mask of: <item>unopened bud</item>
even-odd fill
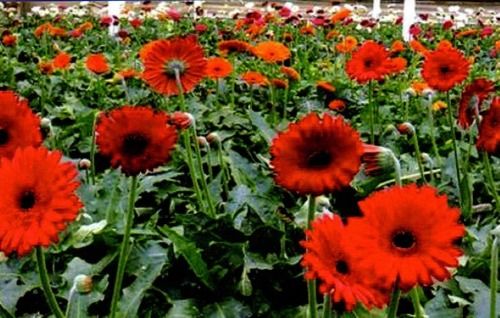
[[[429,88],[425,88],[422,92],[423,97],[429,100],[432,100],[433,96],[434,98],[435,92],[433,89]]]
[[[407,122],[400,124],[397,127],[398,132],[403,135],[413,136],[414,132],[415,134],[415,129],[413,125],[411,123]]]
[[[404,93],[408,98],[411,97],[415,97],[416,95],[416,91],[412,88],[411,87],[407,89],[404,92]]]
[[[434,161],[432,159],[429,154],[425,153],[421,153],[422,160],[426,163],[431,167],[435,166],[434,165]]]
[[[315,198],[315,200],[316,206],[323,209],[331,207],[330,201],[328,198],[328,197],[322,195]]]
[[[4,262],[8,260],[8,257],[2,252],[0,252],[0,262]]]
[[[362,157],[362,161],[364,164],[364,171],[366,175],[371,176],[380,175],[384,173],[389,171],[393,171],[395,166],[395,157],[392,151],[387,148],[369,144],[364,144],[363,147],[364,151]]]
[[[169,122],[170,124],[175,126],[176,128],[180,130],[182,129],[186,129],[193,125],[194,121],[194,118],[192,114],[185,112],[175,111],[170,117]]]
[[[87,275],[79,274],[81,275],[77,275],[74,279],[74,285],[76,289],[77,292],[81,294],[86,294],[92,291],[93,286],[93,282],[91,277]]]
[[[50,129],[51,127],[51,120],[48,118],[44,118],[46,117],[42,118],[40,122],[41,128],[46,129]]]
[[[217,143],[217,144],[221,142],[220,136],[215,132],[210,132],[206,137],[207,141],[210,143]]]
[[[79,168],[83,170],[87,170],[91,168],[91,164],[92,165],[90,160],[86,159],[81,159],[78,164]]]
[[[209,144],[206,138],[202,136],[198,136],[200,137],[197,137],[198,142],[201,147],[208,147],[209,145]]]

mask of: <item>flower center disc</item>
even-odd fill
[[[344,275],[349,273],[349,268],[347,264],[344,260],[338,260],[337,262],[336,260],[335,267],[336,271],[341,274],[345,274]]]
[[[392,243],[395,248],[403,250],[408,250],[412,248],[416,245],[416,241],[415,237],[411,232],[402,230],[404,231],[398,231],[392,238]]]
[[[34,206],[36,202],[36,198],[35,193],[31,190],[24,190],[19,197],[18,202],[20,208],[26,212],[26,211],[30,209]]]
[[[138,156],[143,154],[147,147],[149,143],[149,141],[146,137],[141,134],[128,134],[124,139],[122,146],[122,150],[124,154],[131,156]]]
[[[186,67],[185,63],[179,60],[171,60],[166,63],[164,69],[165,67],[165,73],[170,77],[175,78],[177,71],[179,75],[181,75],[185,72],[186,68]]]
[[[447,66],[441,66],[440,68],[440,72],[443,74],[448,74],[450,72],[450,68]]]
[[[314,169],[319,169],[327,167],[330,164],[331,160],[331,156],[329,152],[323,150],[314,152],[308,156],[307,161],[307,166]]]
[[[3,145],[7,144],[10,138],[10,136],[7,130],[3,128],[0,128],[0,146]]]

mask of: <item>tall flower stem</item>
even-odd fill
[[[396,157],[392,151],[390,153],[394,164],[394,168],[395,180],[396,185],[401,186],[402,186],[401,167],[399,160]]]
[[[96,143],[96,128],[97,120],[99,116],[99,112],[97,112],[94,117],[92,127],[92,133],[90,149],[91,172],[90,176],[91,176],[90,180],[92,185],[95,185],[96,172],[95,169],[95,163]]]
[[[487,182],[491,189],[491,192],[495,201],[495,207],[496,207],[495,211],[500,214],[500,198],[497,191],[495,186],[495,182],[492,169],[490,162],[489,157],[487,152],[483,151],[482,153],[484,165],[485,166]]]
[[[312,279],[307,281],[308,295],[308,306],[309,314],[308,318],[317,318],[317,311],[316,288],[316,279]],[[314,218],[315,214],[316,207],[315,202],[315,198],[313,195],[309,195],[308,201],[309,205],[308,213],[307,218],[307,228],[311,230],[311,224]]]
[[[282,118],[284,120],[286,120],[287,114],[287,108],[289,96],[289,87],[287,86],[284,91],[283,113]]]
[[[417,318],[424,318],[425,315],[421,306],[420,301],[418,289],[418,287],[414,287],[410,292],[410,297],[411,297],[414,309],[414,317]]]
[[[39,275],[44,294],[48,304],[52,312],[56,318],[63,318],[65,317],[61,309],[58,304],[55,296],[52,290],[50,285],[50,281],[46,265],[44,253],[41,247],[36,247],[36,257]]]
[[[392,294],[391,299],[389,306],[387,310],[387,318],[396,318],[397,316],[397,312],[399,304],[399,301],[401,293],[400,289],[397,286],[397,284],[395,284],[394,290]]]
[[[329,294],[325,294],[324,296],[323,305],[323,314],[322,318],[331,318],[332,309],[331,306],[331,297]]]
[[[275,96],[275,92],[273,87],[270,83],[269,88],[269,90],[271,106],[271,125],[275,126],[276,116],[276,109]]]
[[[211,147],[209,143],[206,144],[207,152],[207,162],[208,170],[210,181],[214,179],[212,164],[211,156],[212,152],[211,151]]]
[[[418,140],[417,131],[415,130],[412,136],[412,140],[414,145],[416,158],[418,167],[421,177],[425,184],[425,182],[426,182],[423,165],[421,153]]]
[[[203,191],[205,194],[208,205],[209,210],[209,214],[212,218],[216,216],[216,212],[215,207],[213,203],[212,198],[209,191],[204,172],[202,160],[201,153],[196,132],[196,126],[194,123],[192,126],[193,133],[192,134],[193,138],[193,142],[195,146],[196,159],[200,174],[201,183]]]
[[[219,163],[222,175],[222,179],[221,181],[223,185],[224,191],[226,195],[226,199],[227,198],[229,194],[229,190],[228,183],[230,179],[230,175],[228,171],[227,172],[227,167],[223,154],[223,148],[222,144],[219,140],[217,143],[217,151]]]
[[[490,318],[494,318],[497,317],[496,312],[497,285],[498,260],[498,237],[495,237],[492,243],[491,251],[490,270]]]
[[[437,145],[435,136],[435,132],[434,117],[432,111],[432,103],[429,101],[427,101],[427,112],[429,125],[429,129],[432,147],[434,154],[438,167],[440,167],[442,163],[441,164],[441,159]]]
[[[373,82],[371,81],[369,82],[368,93],[368,98],[369,118],[370,138],[370,142],[371,144],[375,144],[374,124],[374,106],[372,101],[373,97]]]
[[[114,318],[117,313],[117,307],[121,292],[122,283],[129,252],[130,252],[130,236],[133,223],[134,215],[134,209],[137,193],[138,180],[137,176],[131,176],[129,196],[128,207],[126,216],[126,220],[122,242],[120,246],[120,251],[118,265],[116,273],[112,297],[111,306],[110,318]]]
[[[216,87],[216,107],[219,111],[221,107],[220,100],[220,79],[216,79],[215,83]]]
[[[461,183],[461,178],[459,160],[458,149],[456,139],[456,133],[455,128],[451,106],[451,100],[449,91],[447,91],[446,94],[447,103],[448,123],[450,126],[451,133],[452,137],[452,142],[454,155],[456,175],[457,179],[457,184],[459,196],[460,206],[462,206],[462,189],[460,185]]]

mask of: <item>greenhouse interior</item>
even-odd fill
[[[145,318],[303,318],[500,318],[499,248],[500,220],[500,1],[262,1],[0,1],[0,318],[78,317]]]

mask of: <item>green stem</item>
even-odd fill
[[[307,285],[308,292],[309,316],[308,318],[317,318],[317,311],[316,288],[316,280],[312,279],[313,280],[308,280]],[[309,200],[309,206],[307,218],[307,228],[311,230],[311,225],[315,215],[316,206],[315,205],[315,198],[313,195],[309,195],[308,202]]]
[[[413,134],[412,139],[414,145],[416,157],[417,162],[419,171],[422,179],[424,183],[426,183],[426,179],[425,178],[423,165],[422,160],[422,158],[419,146],[417,134],[416,129]]]
[[[286,87],[284,93],[284,101],[283,112],[282,119],[285,120],[286,120],[287,114],[287,110],[289,91],[289,87]]]
[[[417,318],[423,318],[425,315],[423,311],[423,309],[420,303],[420,301],[418,287],[414,287],[410,292],[410,296],[413,304],[414,312],[414,317]]]
[[[449,90],[446,94],[447,103],[448,123],[450,126],[452,141],[454,155],[456,175],[457,180],[457,185],[459,197],[460,205],[462,208],[462,197],[463,197],[461,188],[460,184],[461,180],[460,172],[459,161],[458,149],[456,141],[456,135],[455,128],[452,111],[451,100]]]
[[[219,111],[221,107],[220,100],[220,79],[216,79],[215,83],[216,87],[216,107]]]
[[[222,178],[221,182],[222,182],[224,189],[226,197],[227,199],[229,195],[229,188],[228,184],[230,179],[230,175],[227,169],[226,163],[223,156],[223,149],[221,141],[217,142],[218,150],[217,148],[219,163],[221,168]]]
[[[52,312],[56,318],[63,318],[65,317],[61,309],[58,304],[55,296],[51,288],[50,283],[49,277],[46,265],[44,253],[41,247],[36,247],[36,257],[39,274],[40,281],[48,304]]]
[[[210,179],[208,180],[212,181],[214,178],[212,165],[211,154],[211,147],[209,143],[206,144],[207,150],[207,162],[209,177]]]
[[[96,143],[96,129],[97,121],[99,116],[99,112],[97,112],[94,117],[92,127],[92,133],[90,149],[91,173],[91,185],[95,185],[96,174],[95,167],[95,163]]]
[[[432,111],[432,103],[429,101],[427,101],[427,108],[430,133],[431,142],[433,151],[435,156],[438,167],[440,167],[442,163],[441,162],[441,158],[439,154],[439,152],[436,141],[435,134],[434,117]]]
[[[195,146],[195,151],[197,164],[199,169],[200,177],[201,181],[202,189],[205,194],[209,209],[209,214],[213,219],[216,215],[216,212],[215,207],[212,201],[212,198],[210,194],[206,180],[205,175],[203,168],[201,153],[196,132],[196,128],[194,123],[192,126],[192,130],[193,142]]]
[[[137,176],[132,176],[131,179],[127,215],[126,213],[126,221],[124,231],[123,239],[120,247],[120,251],[118,265],[115,277],[114,287],[112,296],[110,318],[114,318],[117,313],[117,307],[119,298],[121,293],[121,289],[130,247],[130,236],[133,223],[134,213],[134,209],[137,192],[138,179]]]
[[[400,288],[395,287],[393,292],[392,295],[391,299],[387,312],[387,318],[396,318],[397,316],[397,312],[399,304],[399,298],[400,300],[401,291],[398,289]]]
[[[323,305],[323,317],[321,318],[331,318],[332,314],[331,301],[331,297],[329,294],[325,294],[324,296]]]
[[[392,151],[390,153],[394,164],[394,168],[395,178],[394,180],[397,186],[402,186],[401,169],[400,163]]]
[[[373,85],[372,81],[369,82],[368,94],[368,98],[369,118],[370,138],[370,144],[375,144],[374,125],[374,106],[372,102],[373,94]]]
[[[487,152],[483,151],[482,153],[484,165],[485,165],[486,173],[486,178],[489,185],[491,189],[491,192],[495,201],[496,213],[500,213],[500,198],[496,189],[494,177],[493,173],[488,154]]]
[[[492,243],[491,253],[490,270],[490,318],[497,318],[496,311],[497,286],[498,264],[498,237],[495,237]]]

